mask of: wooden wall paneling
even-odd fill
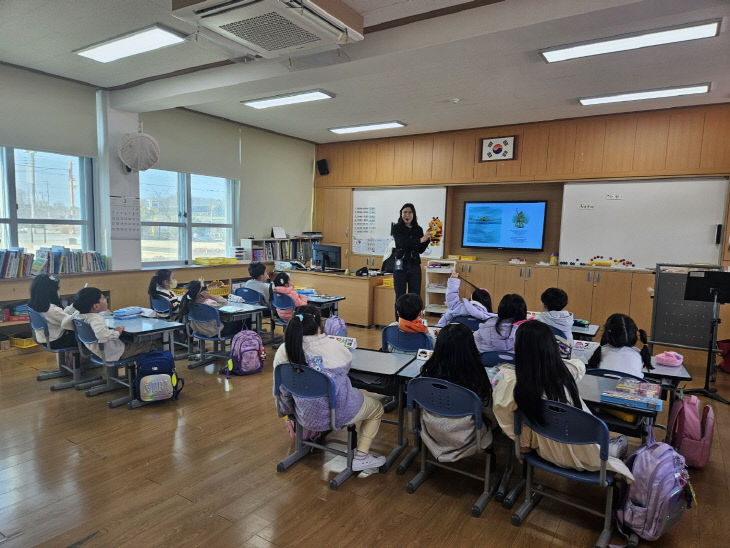
[[[723,228],[723,233],[722,256],[722,261],[730,261],[730,200],[726,200],[726,220],[725,224]]]
[[[332,177],[332,163],[330,159],[332,152],[339,149],[339,147],[328,144],[321,144],[316,146],[315,155],[315,161],[318,161],[322,159],[327,159],[329,170],[330,168],[330,174],[325,176],[319,175],[319,172],[315,164],[314,177],[314,181],[315,187],[322,186],[329,186],[330,182],[334,182],[335,177]]]
[[[699,109],[683,110],[670,111],[670,118],[667,143],[666,168],[668,172],[684,172],[698,169],[700,165],[702,146],[701,146],[705,121],[705,109]]]
[[[475,164],[476,134],[473,132],[466,131],[460,132],[454,134],[453,152],[453,159],[451,177],[452,180],[466,181],[474,181]]]
[[[495,164],[496,168],[496,176],[497,180],[506,181],[513,181],[521,179],[521,171],[523,155],[522,144],[524,134],[522,126],[510,126],[500,128],[500,135],[496,135],[497,137],[504,136],[515,136],[515,154],[513,160],[505,160],[490,162]],[[481,152],[481,147],[479,143],[479,152]]]
[[[527,179],[539,179],[545,175],[547,162],[548,132],[548,124],[539,123],[526,125],[524,129],[522,143],[522,158],[520,174]]]
[[[572,175],[574,166],[576,131],[576,120],[565,120],[548,124],[547,177],[552,178]]]
[[[394,160],[395,150],[394,141],[391,139],[384,139],[377,142],[376,149],[376,168],[375,181],[380,184],[387,183],[392,183],[394,179]]]
[[[481,162],[482,140],[497,136],[497,133],[501,133],[499,129],[489,128],[489,129],[477,131],[474,136],[475,144],[473,161],[474,167],[474,177],[476,182],[483,182],[495,180],[497,173],[497,161],[491,161]]]
[[[600,175],[602,167],[606,128],[606,121],[605,117],[598,117],[596,118],[584,118],[576,121],[575,155],[573,165],[573,173],[575,177],[595,175]]]
[[[413,138],[402,138],[398,139],[394,139],[394,161],[393,176],[394,182],[398,184],[410,181],[413,179],[414,143]]]
[[[350,227],[352,216],[352,190],[348,188],[323,188],[315,190],[315,230],[321,230],[323,237],[323,243],[334,243],[343,246],[349,246]]]
[[[640,173],[652,173],[663,172],[666,167],[667,146],[670,120],[670,111],[656,111],[641,114],[643,116],[637,117],[636,140],[632,170]]]
[[[710,170],[727,173],[730,169],[730,105],[721,105],[708,112],[705,118],[700,167],[703,170]]]
[[[352,185],[357,185],[360,181],[360,142],[349,142],[341,144],[343,157],[343,170],[341,178],[341,183]]]
[[[607,117],[602,170],[603,174],[612,175],[623,173],[630,173],[632,170],[635,144],[636,138],[637,114],[630,114]]]
[[[360,169],[359,186],[376,186],[377,148],[377,141],[364,141],[360,143],[360,153],[359,157],[360,165]]]
[[[438,182],[450,182],[452,176],[452,172],[454,156],[454,133],[435,134],[433,141],[432,168],[431,179]]]
[[[413,163],[412,172],[414,181],[421,182],[431,179],[433,159],[434,135],[420,135],[413,138]]]

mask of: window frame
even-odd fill
[[[178,246],[179,256],[178,260],[156,261],[146,261],[142,257],[141,266],[145,267],[182,266],[191,264],[193,260],[193,229],[198,228],[217,228],[230,229],[230,238],[225,242],[226,250],[234,246],[238,231],[238,207],[240,192],[240,181],[235,179],[220,177],[226,184],[226,198],[230,214],[230,223],[201,223],[192,221],[192,175],[205,175],[163,170],[158,170],[176,174],[178,183],[178,222],[166,221],[140,221],[140,226],[173,227],[179,227]]]
[[[0,159],[3,164],[4,179],[0,182],[5,192],[5,201],[4,205],[8,215],[0,218],[0,223],[7,224],[9,229],[9,247],[19,247],[19,225],[40,225],[44,224],[57,225],[70,225],[81,226],[81,251],[91,251],[95,249],[94,222],[94,181],[93,162],[92,158],[48,151],[34,150],[32,152],[41,152],[76,158],[79,160],[79,194],[83,196],[81,203],[81,211],[85,219],[63,219],[18,217],[19,206],[17,199],[15,160],[15,149],[21,147],[0,146]],[[22,147],[21,150],[31,150]]]

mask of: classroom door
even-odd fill
[[[560,268],[558,272],[558,281],[557,286],[565,291],[568,296],[568,303],[567,310],[573,313],[574,318],[590,320],[591,316],[593,285],[593,279],[592,272],[588,270],[565,268]]]
[[[503,296],[507,294],[514,293],[522,295],[524,291],[524,277],[527,267],[525,266],[514,266],[496,265],[494,272],[494,291],[492,294],[492,298],[495,310]]]
[[[543,310],[543,306],[540,298],[543,291],[549,287],[556,287],[558,280],[558,269],[554,267],[528,267],[526,271],[526,277],[524,283],[524,291],[523,296],[526,302],[528,310],[539,312]]]
[[[629,314],[631,294],[631,272],[614,272],[601,270],[593,272],[593,293],[591,314],[590,319],[591,323],[603,326],[606,320],[611,314],[618,313]]]

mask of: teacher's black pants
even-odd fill
[[[396,300],[402,295],[406,293],[414,293],[420,295],[421,289],[421,268],[420,264],[405,264],[403,270],[399,271],[394,271],[393,275]],[[397,310],[395,314],[397,321],[398,317]]]

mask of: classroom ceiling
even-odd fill
[[[475,1],[453,0],[344,0],[364,17],[365,37],[362,41],[294,58],[244,60],[241,51],[196,35],[195,26],[172,15],[171,0],[0,0],[0,61],[111,89],[111,104],[120,109],[139,112],[181,107],[319,143],[440,131],[700,104],[730,102],[730,2],[726,0],[510,0]],[[544,62],[538,51],[552,46],[723,17],[719,37],[549,64]],[[185,43],[104,64],[75,55],[72,51],[158,22],[190,36]],[[713,90],[706,95],[582,107],[578,97],[710,82]],[[240,101],[316,88],[335,93],[335,99],[258,111],[242,105]],[[327,128],[400,119],[406,128],[338,137]],[[402,19],[436,11],[433,17],[405,24]],[[399,20],[399,26],[368,33],[368,28]],[[444,15],[444,7],[479,6]]]

